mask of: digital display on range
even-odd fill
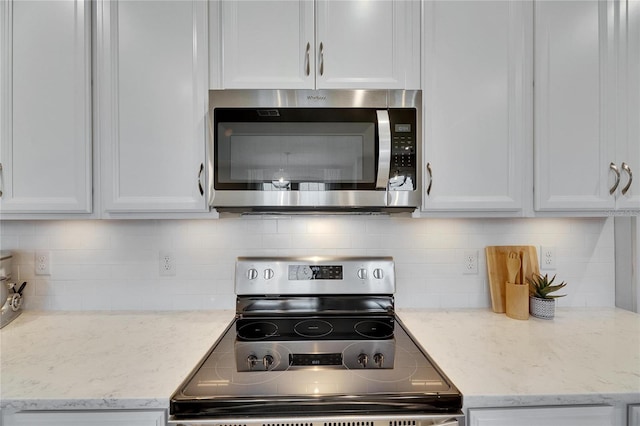
[[[342,265],[289,265],[288,274],[288,280],[343,280],[343,269]]]
[[[327,353],[325,354],[289,354],[289,366],[321,366],[342,365],[342,353]]]

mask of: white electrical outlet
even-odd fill
[[[478,250],[466,250],[463,254],[463,274],[478,274]]]
[[[541,246],[541,256],[540,265],[541,269],[546,270],[556,270],[556,248],[552,246]]]
[[[50,275],[51,273],[50,256],[50,252],[45,250],[39,250],[35,252],[35,275]]]
[[[176,271],[175,258],[172,252],[166,251],[160,251],[159,256],[159,274],[162,276],[176,276]]]

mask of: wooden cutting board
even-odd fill
[[[537,253],[537,249],[533,246],[487,246],[485,249],[488,277],[493,311],[499,313],[505,313],[505,294],[506,296],[505,284],[508,279],[507,264],[508,253],[512,251],[516,253],[523,259],[524,277],[519,274],[516,278],[516,283],[526,283],[525,278],[530,278],[534,273],[539,274],[539,266]]]

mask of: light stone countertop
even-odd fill
[[[168,408],[171,394],[200,360],[233,319],[233,311],[155,312],[40,312],[26,311],[0,331],[0,408],[9,410],[98,409],[131,409]]]
[[[553,321],[538,320],[518,321],[487,310],[430,310],[400,309],[398,314],[404,324],[464,395],[465,407],[623,403],[640,403],[640,315],[613,308],[597,309],[559,309]],[[191,312],[27,312],[0,331],[0,407],[4,410],[39,409],[135,409],[168,408],[170,396],[233,319],[233,311]]]
[[[557,309],[554,320],[544,320],[531,317],[527,320],[515,320],[488,310],[400,310],[398,317],[463,394],[465,407],[491,407],[533,405],[547,405],[640,403],[640,315],[615,308]]]

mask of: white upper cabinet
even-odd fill
[[[258,1],[212,1],[210,5],[212,20],[210,32],[212,57],[220,59],[212,61],[210,84],[212,88],[298,89],[348,88],[353,89],[419,89],[420,45],[420,1],[385,0],[376,1],[360,0],[263,0]]]
[[[620,79],[624,82],[621,86],[621,99],[618,104],[621,112],[617,115],[623,120],[619,125],[623,129],[616,145],[616,159],[622,168],[621,177],[616,200],[618,209],[640,211],[640,0],[629,0],[622,9],[621,14],[626,14],[627,20],[622,20],[620,28],[623,44],[621,61],[618,69],[621,74]],[[635,171],[635,182],[632,180]],[[623,167],[623,162],[628,167]]]
[[[313,87],[315,73],[314,2],[309,0],[293,1],[226,1],[210,3],[212,8],[221,7],[220,27],[224,44],[223,55],[217,66],[222,65],[223,88],[304,88]],[[216,28],[212,22],[212,32]],[[212,64],[213,70],[216,64]]]
[[[0,192],[0,211],[4,218],[13,214],[70,213],[88,213],[92,211],[91,56],[91,3],[83,1],[10,1],[0,1]]]
[[[601,0],[597,1],[548,1],[536,2],[535,11],[536,33],[535,46],[535,208],[539,211],[568,211],[598,214],[616,209],[640,209],[640,193],[638,182],[628,186],[633,170],[640,170],[640,142],[638,129],[640,118],[638,79],[640,68],[638,64],[640,45],[638,34],[638,1],[621,1]]]
[[[134,212],[193,212],[208,210],[205,193],[207,168],[205,136],[208,86],[207,3],[203,1],[126,1],[97,1],[96,75],[97,117],[95,130],[101,147],[101,184],[103,209],[107,214]]]
[[[364,89],[368,88],[415,89],[419,88],[420,47],[420,9],[418,1],[395,0],[380,0],[376,1],[364,0],[316,0],[316,88],[339,88]]]
[[[424,3],[423,83],[424,115],[423,121],[424,147],[424,180],[423,211],[428,213],[503,216],[521,216],[530,196],[532,135],[532,51],[533,9],[530,1],[429,1]]]

